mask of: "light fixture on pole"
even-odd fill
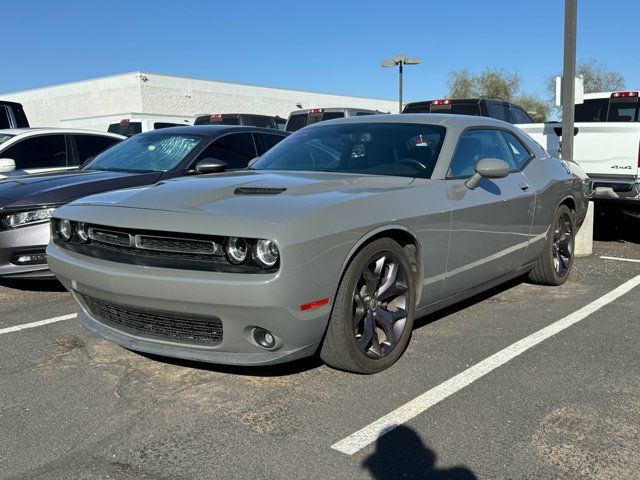
[[[381,67],[390,67],[399,66],[399,113],[402,113],[403,93],[403,65],[413,65],[418,64],[422,62],[422,58],[409,58],[403,55],[397,55],[392,58],[381,62]]]

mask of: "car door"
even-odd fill
[[[44,135],[30,136],[17,142],[5,150],[2,154],[3,158],[8,158],[13,159],[16,165],[16,172],[31,173],[39,173],[63,170],[74,168],[74,166],[68,164],[70,157],[66,136],[63,134],[42,134]]]
[[[228,165],[227,169],[229,170],[246,168],[250,160],[257,156],[257,152],[252,133],[250,132],[243,132],[239,133],[233,133],[227,134],[215,140],[199,154],[190,168],[194,168],[198,161],[207,158],[211,158],[224,161]]]
[[[516,162],[500,130],[492,129],[473,129],[463,132],[454,153],[446,181],[447,194],[451,209],[451,222],[450,245],[445,282],[445,293],[449,295],[471,288],[518,269],[521,265],[530,239],[535,203],[535,195],[522,170],[522,166]],[[482,179],[476,189],[466,188],[465,181],[474,174],[477,162],[484,158],[496,158],[506,161],[511,168],[508,177],[496,179]]]

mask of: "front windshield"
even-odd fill
[[[257,170],[316,171],[429,178],[435,167],[445,134],[445,128],[435,125],[400,123],[353,123],[321,126],[301,130],[281,142],[262,156],[251,168]]]
[[[4,134],[0,134],[0,145],[7,141],[8,140],[14,137],[14,135]]]
[[[130,138],[112,147],[99,155],[84,167],[85,170],[124,171],[125,172],[165,172],[175,168],[204,138],[199,135],[152,132],[148,134],[141,134]]]

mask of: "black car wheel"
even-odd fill
[[[410,339],[415,309],[415,288],[410,259],[407,254],[397,242],[389,239],[380,239],[369,244],[356,255],[344,275],[338,290],[328,328],[321,350],[321,358],[329,365],[335,368],[365,374],[376,373],[389,367],[402,355]]]
[[[529,275],[529,279],[534,283],[555,286],[562,285],[567,279],[571,270],[573,263],[575,240],[575,225],[573,212],[565,205],[561,205],[556,212],[548,234],[545,246],[541,255]]]

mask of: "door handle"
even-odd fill
[[[525,191],[530,188],[530,186],[526,181],[525,183],[524,181],[519,183],[519,187],[524,191]]]

